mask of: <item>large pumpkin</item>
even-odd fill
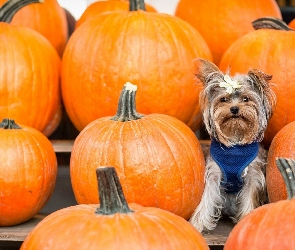
[[[49,140],[40,132],[30,127],[15,124],[14,120],[8,119],[4,119],[0,124],[0,185],[1,189],[0,196],[0,226],[10,226],[19,224],[30,219],[40,211],[46,203],[53,191],[55,184],[57,172],[57,161],[55,153]]]
[[[211,60],[211,54],[205,41],[196,30],[186,22],[170,15],[143,11],[136,5],[131,11],[115,11],[102,13],[95,18],[86,22],[77,29],[68,41],[62,61],[62,96],[66,110],[75,127],[80,131],[92,121],[98,118],[115,114],[117,100],[124,82],[130,81],[139,86],[142,92],[138,94],[138,111],[146,114],[157,113],[166,114],[178,118],[196,131],[201,125],[201,116],[198,103],[200,89],[195,86],[194,75],[195,70],[193,61],[196,56]],[[132,6],[139,2],[134,0]]]
[[[295,175],[294,177],[295,162],[291,159],[279,158],[277,161],[285,182],[285,186],[287,186],[289,199],[267,204],[257,208],[243,218],[233,229],[229,235],[224,247],[224,250],[268,250],[283,249],[294,250],[295,240],[294,236],[295,224]]]
[[[120,182],[113,167],[98,167],[97,171],[100,201],[100,205],[79,205],[66,208],[57,211],[49,215],[34,228],[27,237],[21,246],[21,250],[28,249],[49,249],[53,250],[66,249],[101,249],[110,250],[114,249],[127,250],[142,250],[146,249],[157,250],[179,250],[183,249],[190,250],[210,250],[204,238],[191,224],[182,218],[169,212],[157,208],[149,207],[143,207],[134,203],[128,205],[124,196]]]
[[[266,170],[266,179],[268,195],[271,202],[275,202],[280,200],[284,200],[287,198],[287,194],[285,184],[283,179],[276,165],[276,158],[291,158],[295,159],[295,121],[288,124],[281,129],[276,135],[272,141],[269,150],[268,154],[268,158]]]
[[[280,20],[272,18],[263,18],[255,21],[253,24],[256,30],[244,36],[231,45],[229,49],[224,54],[220,63],[219,68],[223,71],[230,69],[232,74],[237,72],[242,73],[246,73],[251,68],[257,68],[272,76],[273,89],[277,97],[277,105],[272,117],[268,125],[263,142],[267,148],[276,134],[276,133],[287,124],[295,120],[295,71],[291,69],[295,68],[295,32]]]
[[[65,11],[59,4],[56,0],[45,0],[40,4],[32,4],[24,7],[15,14],[11,22],[13,24],[17,25],[21,25],[32,28],[40,33],[48,39],[61,57],[68,38],[68,31],[66,15]],[[12,0],[0,0],[0,6],[9,1],[14,1]]]
[[[210,49],[213,55],[213,62],[218,65],[223,54],[231,44],[239,38],[253,30],[251,22],[261,17],[270,16],[281,18],[281,13],[278,5],[275,0],[245,0],[241,1],[231,0],[225,0],[221,1],[215,0],[198,1],[194,0],[180,0],[177,5],[175,12],[175,15],[192,24],[200,33],[204,38]]]
[[[116,116],[100,118],[92,122],[80,132],[74,143],[70,163],[70,171],[73,190],[78,203],[94,204],[98,202],[98,196],[95,173],[95,169],[98,165],[115,167],[120,178],[128,202],[134,202],[144,206],[151,206],[167,210],[187,219],[189,218],[200,201],[204,187],[204,173],[205,169],[204,156],[199,142],[195,135],[187,125],[175,118],[167,115],[159,114],[141,115],[135,111],[135,98],[136,86],[128,83],[123,89],[120,99]]]
[[[56,51],[46,38],[39,33],[27,27],[9,24],[10,19],[16,11],[29,1],[15,0],[17,1],[9,1],[1,7],[0,26],[0,41],[1,39],[0,53],[0,119],[7,117],[12,117],[20,123],[34,128],[42,132],[48,136],[56,129],[61,119],[61,108],[60,87],[59,82],[61,61]],[[34,3],[37,5],[42,3]]]
[[[78,27],[87,20],[88,20],[96,16],[101,13],[108,11],[113,11],[117,10],[128,11],[129,9],[129,1],[112,1],[108,0],[110,1],[101,1],[95,2],[89,5],[79,18],[76,23],[76,28]],[[145,4],[146,11],[152,12],[156,12],[156,9],[151,6],[152,5]]]

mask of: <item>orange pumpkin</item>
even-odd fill
[[[58,4],[57,0],[45,0],[40,4],[31,4],[20,9],[14,16],[11,23],[15,25],[21,25],[32,28],[40,33],[48,39],[61,57],[68,38],[68,31],[66,15],[65,10]],[[0,0],[0,6],[4,4],[8,0]]]
[[[194,58],[199,57],[211,60],[211,54],[205,41],[196,30],[186,22],[178,18],[165,14],[156,13],[136,9],[129,11],[114,11],[102,13],[79,27],[72,35],[67,44],[62,61],[62,95],[65,107],[70,119],[79,131],[95,119],[115,114],[117,101],[122,85],[129,80],[139,86],[142,91],[138,96],[138,110],[144,114],[157,113],[166,114],[177,118],[185,123],[195,131],[201,126],[201,116],[199,106],[199,93],[201,89],[196,87],[194,77],[195,67],[193,62]],[[136,5],[138,1],[133,0]]]
[[[128,205],[124,196],[120,182],[113,167],[98,167],[97,171],[100,201],[100,205],[77,205],[59,210],[51,214],[41,221],[29,234],[21,246],[21,250],[28,249],[80,249],[100,249],[141,250],[145,249],[162,250],[169,250],[188,249],[210,250],[204,238],[191,224],[182,218],[171,213],[157,208],[149,207],[143,207],[134,203]]]
[[[281,173],[284,177],[285,182],[285,186],[287,186],[289,198],[290,199],[264,205],[254,210],[243,218],[233,229],[229,235],[224,247],[224,250],[248,250],[252,249],[259,250],[290,249],[294,249],[295,242],[294,238],[295,222],[295,189],[294,174],[295,162],[290,159],[278,158],[277,163]]]
[[[273,138],[278,132],[282,128],[287,124],[295,120],[295,71],[293,69],[295,65],[295,32],[288,27],[285,23],[280,20],[272,18],[261,18],[252,23],[258,29],[244,36],[231,45],[229,49],[225,52],[218,67],[223,71],[230,69],[231,73],[246,73],[251,68],[257,68],[272,76],[273,89],[277,97],[277,105],[275,110],[266,130],[263,142],[268,148]]]
[[[129,1],[112,1],[108,0],[110,1],[101,1],[95,2],[89,5],[78,20],[77,20],[75,28],[79,27],[79,26],[87,20],[88,20],[95,17],[99,14],[108,11],[124,10],[127,11],[129,10]],[[156,12],[156,9],[151,6],[152,5],[145,4],[146,10],[146,11],[151,12]]]
[[[0,185],[1,189],[0,196],[0,226],[11,226],[19,224],[30,219],[40,211],[46,203],[53,191],[55,184],[57,172],[57,161],[55,153],[49,140],[40,132],[30,127],[16,125],[12,119],[4,119],[0,124]]]
[[[60,87],[59,82],[61,61],[56,51],[46,38],[39,33],[27,27],[19,26],[8,23],[12,14],[24,5],[27,1],[18,0],[16,1],[8,1],[1,9],[2,16],[0,16],[0,39],[2,43],[0,50],[0,119],[7,117],[12,117],[20,123],[34,128],[43,132],[48,136],[56,129],[61,119],[61,108]]]
[[[156,207],[170,211],[186,219],[190,217],[200,200],[204,189],[204,173],[205,169],[204,156],[199,142],[195,135],[187,125],[175,118],[161,114],[141,115],[135,111],[135,100],[136,86],[129,83],[123,88],[118,107],[118,111],[115,117],[103,117],[92,122],[82,130],[75,140],[71,154],[70,171],[73,190],[78,203],[94,204],[98,202],[98,198],[95,174],[96,165],[109,166],[114,166],[118,173],[128,202],[134,202],[144,206]]]
[[[280,18],[282,17],[278,4],[275,0],[245,0],[241,1],[231,0],[223,0],[222,2],[215,0],[198,1],[194,0],[180,0],[177,5],[175,13],[175,16],[179,17],[193,25],[200,33],[204,38],[210,49],[213,55],[213,62],[218,65],[223,54],[231,44],[239,38],[254,30],[250,23],[260,17],[268,16],[272,16]]]
[[[295,17],[294,19],[290,21],[288,25],[289,25],[290,28],[295,29]]]
[[[280,157],[281,158],[295,158],[295,121],[288,124],[281,129],[276,135],[273,139],[269,149],[268,156],[266,171],[266,177],[267,189],[270,202],[275,202],[280,200],[284,200],[287,198],[287,194],[285,184],[283,179],[276,165],[276,158]]]

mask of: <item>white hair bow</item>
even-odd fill
[[[241,85],[237,82],[238,81],[232,80],[230,76],[226,74],[225,76],[224,74],[224,82],[220,82],[219,85],[221,87],[226,88],[226,92],[230,94],[234,91],[234,89],[240,88],[243,86]]]

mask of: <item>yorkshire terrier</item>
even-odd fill
[[[264,133],[276,103],[276,97],[270,86],[271,75],[266,74],[257,69],[252,69],[246,74],[237,74],[232,77],[221,72],[216,65],[206,60],[198,58],[196,62],[197,70],[196,77],[204,85],[200,95],[200,105],[203,117],[203,122],[212,142],[207,152],[204,151],[206,159],[205,187],[201,201],[189,220],[200,232],[213,230],[222,215],[228,216],[236,223],[252,210],[265,203],[267,199],[265,177],[265,169],[267,152],[260,143],[263,139]]]

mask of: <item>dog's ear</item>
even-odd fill
[[[209,61],[202,58],[196,58],[194,61],[196,70],[195,75],[203,84],[205,86],[214,78],[220,78],[220,81],[224,80],[223,79],[223,74],[215,64]]]
[[[253,80],[254,86],[254,87],[262,97],[263,99],[263,103],[265,110],[267,118],[268,119],[270,118],[275,107],[276,103],[276,97],[273,91],[270,86],[270,80],[272,79],[272,75],[269,75],[257,69],[252,69],[248,71],[248,76]]]

